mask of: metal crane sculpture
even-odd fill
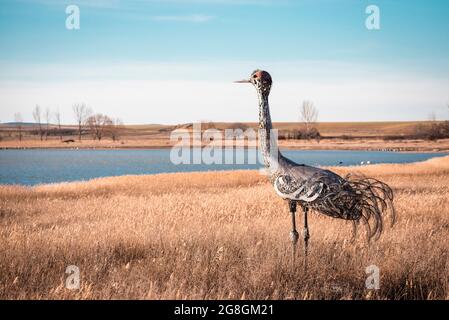
[[[395,213],[393,205],[393,192],[388,185],[378,180],[362,176],[349,175],[342,177],[331,171],[296,163],[285,157],[277,150],[277,145],[272,133],[272,124],[270,114],[268,98],[272,83],[272,78],[268,72],[260,70],[255,70],[248,80],[235,81],[239,83],[252,83],[256,88],[259,100],[259,139],[261,152],[272,184],[277,194],[282,198],[288,201],[292,222],[292,230],[290,234],[293,246],[293,255],[295,256],[299,235],[296,229],[295,215],[298,203],[304,212],[304,226],[303,233],[305,258],[308,252],[308,241],[310,237],[307,215],[310,210],[332,217],[352,221],[355,233],[358,224],[362,222],[366,225],[368,239],[380,237],[383,227],[384,215],[390,211],[393,225],[395,218]]]

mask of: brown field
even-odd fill
[[[317,123],[317,128],[323,137],[319,142],[314,140],[279,140],[280,148],[288,149],[339,150],[378,150],[401,151],[444,152],[449,151],[449,139],[441,139],[437,141],[431,141],[420,139],[413,139],[408,136],[413,134],[418,126],[428,126],[430,122],[423,121],[419,122],[327,122]],[[64,139],[72,139],[76,142],[68,143],[63,143],[54,132],[49,136],[47,140],[41,141],[37,136],[32,134],[33,126],[24,127],[24,141],[19,141],[15,126],[0,125],[0,149],[9,148],[79,148],[114,149],[137,148],[169,148],[175,143],[170,141],[170,134],[173,130],[181,128],[191,130],[191,125],[129,125],[122,128],[119,137],[119,141],[113,142],[108,136],[100,141],[94,140],[87,134],[83,136],[83,141],[79,142],[76,134],[63,136]],[[202,123],[202,129],[212,128],[222,130],[229,128],[257,128],[257,123],[219,123]],[[302,126],[298,123],[288,122],[274,123],[274,127],[282,131],[296,130]],[[76,132],[76,126],[63,126],[65,130]],[[229,140],[225,143],[236,143]]]
[[[319,122],[315,125],[323,136],[339,136],[343,135],[354,136],[377,136],[394,135],[409,134],[413,133],[417,125],[429,125],[431,121],[396,121],[382,122]],[[191,124],[166,125],[160,124],[141,124],[139,125],[128,125],[124,126],[124,136],[131,139],[158,135],[167,136],[163,134],[178,128],[191,128]],[[201,124],[203,129],[214,128],[221,130],[229,128],[258,128],[258,122],[241,122],[237,123],[223,122],[206,122]],[[298,122],[274,122],[273,126],[280,130],[286,130],[297,129],[302,125]],[[1,124],[0,131],[5,133],[18,131],[15,125]],[[23,126],[23,131],[28,131],[32,129],[37,129],[36,125]],[[75,130],[78,128],[73,125],[63,125],[63,129],[70,129]],[[56,125],[51,125],[51,129],[56,129]]]
[[[310,218],[311,241],[307,273],[304,269],[301,249],[296,260],[292,262],[289,239],[290,219],[286,203],[277,197],[265,177],[254,171],[167,174],[148,176],[131,176],[99,179],[88,182],[37,186],[32,188],[0,186],[0,299],[9,299],[224,299],[449,299],[449,157],[432,159],[421,163],[401,165],[375,165],[363,167],[333,168],[341,174],[356,171],[382,179],[394,188],[398,220],[394,228],[386,227],[380,241],[367,243],[362,233],[351,243],[351,224],[313,213]],[[69,264],[79,266],[81,274],[81,290],[65,289],[66,268]],[[380,268],[380,291],[365,290],[366,267],[374,264]]]

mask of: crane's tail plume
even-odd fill
[[[377,240],[381,234],[383,230],[384,219],[386,215],[390,214],[391,224],[393,225],[396,218],[395,210],[393,204],[393,191],[388,185],[376,179],[358,175],[348,175],[342,179],[344,180],[337,183],[325,185],[325,191],[321,197],[308,205],[312,208],[324,214],[335,218],[339,218],[352,221],[354,228],[354,235],[360,222],[365,225],[368,239],[373,238]]]

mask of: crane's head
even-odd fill
[[[270,91],[272,83],[272,79],[269,73],[265,71],[256,69],[258,70],[253,71],[249,79],[237,81],[234,82],[239,83],[252,83],[255,87],[260,93],[268,95]]]

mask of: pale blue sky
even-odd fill
[[[15,112],[21,112],[26,120],[31,120],[32,109],[36,103],[52,109],[59,108],[66,122],[72,122],[71,104],[83,100],[95,110],[119,117],[129,123],[176,123],[203,120],[226,121],[257,121],[254,89],[232,84],[232,80],[246,77],[254,68],[264,68],[272,74],[275,83],[272,93],[272,112],[274,121],[294,121],[298,119],[298,109],[303,99],[313,100],[319,109],[321,121],[426,120],[432,112],[442,119],[449,116],[449,1],[409,1],[305,0],[301,1],[207,0],[64,1],[50,0],[0,0],[0,121],[11,121]],[[365,28],[365,7],[374,3],[380,8],[381,30],[370,31]],[[78,4],[81,11],[81,30],[70,31],[65,28],[67,4]]]

